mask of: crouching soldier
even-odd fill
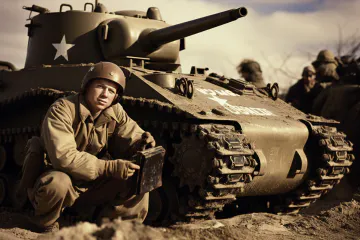
[[[78,209],[93,209],[97,207],[94,213],[101,216],[111,218],[121,217],[125,219],[135,219],[144,220],[148,211],[148,193],[141,195],[134,195],[134,185],[131,176],[141,167],[126,160],[135,153],[147,147],[155,147],[155,142],[151,134],[142,130],[127,114],[118,102],[119,98],[124,93],[126,80],[123,72],[117,65],[107,62],[101,62],[94,65],[88,72],[83,79],[80,93],[56,101],[49,109],[43,121],[40,138],[33,137],[28,143],[21,184],[26,191],[35,211],[32,221],[38,226],[45,230],[58,226],[57,220],[65,208]],[[51,167],[44,167],[44,152]],[[111,158],[104,158],[110,154]]]

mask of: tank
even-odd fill
[[[315,116],[304,114],[277,98],[279,88],[276,84],[260,89],[244,81],[225,77],[214,73],[208,74],[209,70],[206,66],[193,66],[190,73],[182,73],[179,52],[185,50],[185,38],[247,16],[247,9],[243,7],[226,11],[175,25],[169,25],[162,18],[158,8],[150,7],[146,12],[125,10],[109,12],[103,4],[85,3],[84,10],[73,10],[70,4],[61,4],[59,12],[51,12],[45,8],[33,5],[24,9],[38,14],[29,18],[27,55],[24,69],[17,70],[9,63],[3,61],[0,82],[0,132],[1,136],[0,147],[1,172],[0,179],[0,203],[4,206],[23,206],[27,200],[14,199],[13,192],[16,187],[24,157],[24,147],[30,136],[38,135],[41,122],[49,106],[57,99],[79,91],[82,78],[93,64],[102,61],[110,61],[120,66],[127,76],[127,86],[125,95],[120,102],[129,115],[144,129],[151,132],[158,143],[167,149],[163,173],[163,186],[151,192],[149,213],[147,219],[149,223],[163,223],[170,219],[201,219],[213,216],[227,216],[257,209],[263,209],[274,212],[296,212],[308,206],[330,190],[348,173],[354,159],[352,148],[344,133],[337,131],[338,122]]]

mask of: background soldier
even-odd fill
[[[263,88],[267,86],[266,85],[263,79],[261,67],[260,67],[259,63],[253,60],[248,59],[244,59],[237,67],[238,72],[241,76],[243,78],[254,85],[259,88]]]
[[[335,58],[334,54],[329,50],[325,50],[327,49],[323,50],[322,50],[318,53],[317,58],[316,60],[311,63],[314,67],[316,71],[320,66],[325,65],[333,65],[337,66],[338,64],[337,60]]]
[[[313,102],[316,97],[323,89],[320,84],[316,82],[315,77],[315,71],[314,67],[310,66],[306,66],[303,70],[302,75],[302,79],[298,80],[298,82],[291,86],[289,90],[285,100],[293,106],[302,111],[306,113],[311,112]]]
[[[144,220],[148,210],[148,193],[143,195],[134,195],[134,182],[129,179],[140,166],[120,158],[128,158],[138,151],[148,146],[155,147],[155,142],[151,134],[142,130],[126,113],[118,102],[125,89],[125,77],[123,72],[117,65],[107,62],[101,62],[94,65],[88,72],[83,79],[81,87],[81,93],[58,100],[49,109],[44,119],[40,138],[32,138],[28,143],[24,167],[22,182],[23,189],[27,189],[29,198],[35,210],[32,221],[44,231],[51,231],[59,227],[57,221],[64,208],[69,207],[78,211],[93,212],[102,217],[115,218],[119,216],[126,218]],[[40,170],[44,168],[44,150],[51,165],[46,171]],[[109,153],[114,160],[103,160]]]
[[[339,79],[339,77],[336,70],[338,65],[338,62],[335,57],[333,53],[329,50],[321,50],[318,54],[317,58],[312,64],[314,67],[316,71],[316,78],[319,83],[324,87],[328,87],[332,84],[337,83]]]

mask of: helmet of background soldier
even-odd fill
[[[91,67],[82,80],[81,88],[81,92],[84,94],[86,91],[86,89],[90,82],[95,79],[103,79],[116,83],[118,86],[117,92],[117,96],[115,97],[114,102],[118,101],[118,97],[121,97],[125,90],[126,82],[126,78],[123,71],[122,71],[120,67],[113,63],[109,62],[100,62]]]
[[[312,64],[315,68],[318,68],[321,64],[328,63],[332,63],[336,64],[337,67],[338,63],[335,58],[334,54],[329,50],[322,50],[318,53],[317,58]]]
[[[306,74],[311,73],[315,75],[316,73],[316,71],[314,67],[312,66],[307,66],[303,68],[302,76],[304,76]]]
[[[250,73],[250,74],[259,72],[262,73],[262,71],[259,63],[253,60],[249,59],[245,59],[237,66],[237,70],[239,74],[242,72]]]
[[[246,78],[244,79],[259,88],[263,88],[267,86],[266,85],[263,79],[262,72],[261,68],[259,63],[253,60],[249,59],[245,59],[237,66],[237,70],[239,74],[244,73],[248,73]]]
[[[319,66],[316,71],[316,77],[317,81],[322,83],[327,82],[335,82],[339,80],[339,76],[337,72],[337,65],[336,65],[333,63],[328,63]]]

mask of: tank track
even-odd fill
[[[221,211],[223,206],[236,200],[236,193],[244,191],[245,184],[250,183],[256,174],[255,168],[258,164],[254,157],[255,152],[245,136],[236,131],[229,126],[208,124],[210,125],[195,125],[198,130],[190,134],[182,132],[182,141],[178,144],[174,144],[175,152],[170,161],[174,164],[175,168],[173,175],[180,179],[180,187],[189,186],[190,193],[188,199],[188,208],[182,213],[188,218],[207,218],[212,215],[217,211]],[[187,152],[187,147],[191,149],[193,142],[198,143],[196,145],[199,150],[198,155],[194,153],[192,159]],[[199,162],[201,165],[196,164],[197,157],[205,156],[204,161]],[[209,156],[212,161],[209,161]],[[195,168],[190,166],[195,165]],[[204,148],[205,151],[200,150]]]
[[[309,140],[306,146],[308,158],[312,160],[314,165],[309,167],[310,171],[303,184],[290,193],[281,195],[281,203],[277,203],[271,208],[277,213],[296,213],[305,208],[325,194],[341,181],[344,175],[350,172],[350,167],[355,158],[352,152],[352,143],[345,139],[346,135],[340,132],[334,127],[328,126],[326,122],[322,123],[316,122],[309,129],[310,133]],[[174,175],[178,176],[182,174],[187,177],[180,178],[180,186],[187,185],[192,190],[195,188],[198,194],[190,194],[187,204],[190,208],[182,212],[188,217],[205,218],[220,210],[227,204],[233,202],[237,191],[242,191],[245,181],[238,181],[238,185],[225,181],[231,190],[227,191],[225,186],[220,190],[214,187],[218,183],[225,180],[224,179],[211,173],[207,177],[206,187],[202,186],[199,189],[194,187],[194,182],[199,185],[199,178],[192,178],[185,185],[183,181],[190,176],[189,172],[180,172],[186,168],[176,169],[175,167]],[[172,131],[181,129],[181,135],[185,136],[190,133],[190,134],[199,138],[205,135],[204,142],[214,146],[209,146],[208,150],[218,149],[229,150],[222,141],[213,143],[205,137],[208,135],[210,140],[212,134],[219,125],[214,124],[210,125],[194,124],[175,122],[170,123],[158,121],[146,121],[143,123],[139,122],[139,124],[145,127],[153,126],[158,131],[163,131],[162,127],[167,130],[172,126]],[[122,103],[125,107],[130,101],[132,107],[137,106],[142,107],[151,106],[159,110],[163,110],[163,108],[154,104],[152,100],[138,99],[129,97]],[[220,164],[216,163],[216,157],[214,157],[213,168],[221,173],[220,167],[223,166],[231,171],[226,165],[229,165],[229,160],[225,161],[220,158]],[[259,173],[255,169],[259,162],[252,163],[252,169],[247,173],[250,181]],[[234,130],[230,130],[231,133],[236,135],[238,139],[234,141],[240,143],[245,136]],[[175,106],[173,110],[168,109],[167,113],[175,112],[179,115],[187,115]],[[229,130],[224,130],[226,128],[223,124],[223,132],[218,135],[226,136]],[[254,151],[250,146],[252,153],[246,156],[248,156],[255,160]],[[176,161],[176,156],[173,156],[170,161],[179,165]],[[195,174],[205,177],[203,173],[196,172]],[[181,144],[174,144],[174,147],[181,147]],[[229,175],[236,173],[236,169],[235,172],[229,172]],[[234,151],[233,156],[238,155]],[[222,175],[228,175],[224,171]],[[239,171],[240,175],[244,172]],[[246,144],[251,145],[248,141]],[[190,139],[189,135],[186,139]]]
[[[180,205],[179,214],[187,219],[211,218],[216,211],[221,211],[225,205],[236,200],[236,193],[244,190],[245,184],[251,182],[254,177],[258,174],[256,168],[258,164],[255,158],[255,153],[252,146],[245,136],[234,129],[234,127],[220,124],[205,124],[197,123],[185,118],[182,122],[173,121],[145,120],[138,121],[138,124],[145,129],[162,136],[166,135],[170,136],[167,140],[173,143],[174,153],[168,158],[174,167],[172,176],[178,177],[180,181],[179,187],[189,187],[186,196],[179,196]],[[141,99],[126,97],[121,102],[125,109],[128,107],[156,108],[158,113],[174,113],[177,121],[188,114],[174,106],[153,100]],[[191,167],[192,163],[196,162],[196,158],[184,159],[183,156],[186,152],[187,148],[191,147],[193,143],[204,149],[196,156],[205,155],[213,161],[201,161],[201,166]],[[180,143],[175,143],[180,140]]]
[[[318,159],[314,159],[314,166],[309,167],[314,170],[309,173],[309,178],[292,193],[286,196],[285,197],[285,203],[276,207],[277,211],[285,213],[297,213],[302,209],[306,208],[334,187],[344,176],[350,172],[349,168],[355,159],[355,156],[351,153],[353,149],[351,142],[345,139],[346,135],[340,132],[334,127],[323,125],[316,125],[311,127],[311,139],[307,145],[313,144],[311,146],[307,146],[304,148],[319,148],[316,154],[315,154]]]
[[[230,126],[211,123],[199,123],[188,119],[188,113],[173,105],[154,100],[129,97],[124,96],[120,102],[126,108],[142,107],[158,113],[171,114],[175,115],[169,121],[143,120],[138,122],[144,129],[155,130],[161,135],[168,135],[173,144],[174,150],[169,159],[173,164],[177,163],[172,175],[180,177],[180,186],[190,188],[187,197],[180,196],[180,201],[186,206],[179,209],[180,214],[188,218],[207,218],[215,212],[220,210],[227,204],[234,202],[238,191],[243,191],[245,184],[251,181],[258,174],[256,157],[252,146],[245,136]],[[282,197],[284,201],[276,207],[279,212],[296,212],[308,206],[336,185],[344,175],[349,172],[349,168],[354,160],[354,155],[350,154],[352,147],[351,143],[346,140],[344,134],[337,132],[335,128],[324,125],[313,125],[311,129],[311,141],[307,144],[311,147],[320,149],[317,155],[321,157],[316,163],[316,171],[309,172],[309,178],[293,192]],[[186,172],[186,161],[178,162],[184,147],[192,140],[202,144],[212,156],[212,162],[205,163],[206,170],[200,173],[195,172],[198,177],[188,179],[184,177],[194,172]],[[27,100],[40,95],[51,97],[53,102],[57,99],[75,93],[73,92],[65,92],[49,89],[37,89],[0,103],[0,109],[8,107],[18,101]],[[39,126],[27,126],[29,127],[0,129],[0,144],[11,143],[19,136],[26,135],[39,135]],[[202,177],[207,181],[201,181]]]

